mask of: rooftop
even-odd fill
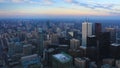
[[[120,46],[120,44],[114,43],[112,44],[110,45],[112,46]]]
[[[31,55],[22,57],[21,56],[21,60],[29,59],[38,57],[38,55],[36,54]]]
[[[72,57],[66,54],[62,53],[58,54],[53,55],[54,59],[55,58],[59,61],[63,63],[65,63],[71,61],[71,59]]]
[[[87,36],[91,38],[93,37],[97,37],[94,35],[90,35],[92,36]]]
[[[86,46],[80,46],[80,48],[85,49],[86,49]]]
[[[23,47],[28,47],[33,45],[30,44],[26,44],[28,45],[24,45]]]

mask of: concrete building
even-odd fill
[[[103,59],[103,64],[108,64],[112,66],[115,64],[115,59],[111,58],[106,58],[108,59]]]
[[[52,34],[50,35],[51,39],[51,42],[54,44],[58,44],[59,40],[58,41],[58,37],[59,39],[58,34]]]
[[[99,39],[99,35],[100,35],[102,31],[102,27],[101,23],[95,23],[95,34],[97,39]]]
[[[90,68],[98,68],[97,64],[95,63],[97,62],[90,62],[89,67]]]
[[[120,60],[116,60],[115,65],[117,68],[120,68]]]
[[[81,56],[84,57],[88,55],[86,55],[87,51],[87,47],[82,46],[81,45],[79,49],[81,52]]]
[[[88,36],[87,39],[87,47],[92,47],[90,46],[94,47],[93,46],[96,47],[97,47],[97,39],[95,35],[91,35],[93,36]]]
[[[102,68],[112,68],[112,66],[108,64],[105,64],[100,67]]]
[[[14,48],[15,46],[15,53],[22,53],[23,51],[23,46],[20,42],[16,42]]]
[[[27,56],[27,55],[31,55],[32,53],[32,45],[30,44],[26,45],[24,45],[23,48],[23,54]]]
[[[111,57],[116,59],[120,59],[120,44],[114,43],[110,45],[110,55]]]
[[[92,23],[87,22],[83,22],[82,25],[82,46],[86,46],[85,47],[87,46],[87,37],[92,35]]]
[[[110,51],[109,52],[109,47],[111,43],[110,42],[110,33],[108,32],[104,32],[100,34],[102,35],[98,36],[101,38],[99,38],[99,42],[97,46],[99,47],[99,54],[100,58],[105,58],[109,57]]]
[[[10,57],[14,55],[15,53],[15,46],[14,42],[10,42],[12,43],[9,43],[8,50],[8,54]]]
[[[44,34],[42,28],[39,28],[38,31],[39,36],[38,43],[39,43],[37,48],[39,56],[40,55],[44,54],[43,53],[44,47],[43,43],[44,39]]]
[[[64,45],[70,45],[70,40],[68,38],[64,37],[60,37],[59,40],[59,44]]]
[[[47,48],[49,44],[50,46],[51,44],[51,40],[47,40],[43,42],[44,47]]]
[[[116,27],[116,43],[119,43],[120,45],[120,28],[118,27]]]
[[[80,45],[80,41],[76,39],[71,39],[70,42],[70,48],[73,49],[78,49],[78,48]]]
[[[107,31],[105,32],[110,32],[111,43],[116,43],[116,36],[117,38],[116,33],[116,29],[115,28],[111,28],[109,27],[105,29]]]
[[[40,59],[37,54],[34,54],[32,55],[21,57],[21,61],[23,68],[30,68],[28,67],[34,64],[40,64]]]
[[[75,67],[78,68],[89,68],[89,59],[87,58],[76,58],[74,59]]]
[[[1,56],[0,59],[0,67],[3,67],[4,63],[4,62]]]

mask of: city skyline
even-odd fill
[[[62,20],[56,21],[56,20],[28,19],[17,19],[13,18],[15,19],[0,19],[0,64],[0,68],[120,68],[120,24],[114,20],[113,23],[101,23],[100,21],[96,22],[98,23],[89,21],[87,19],[83,22],[78,21],[74,20],[75,21],[68,21],[71,20],[67,18],[68,22],[65,21],[67,20]],[[107,22],[112,21],[110,20],[108,21],[104,21]]]
[[[120,1],[118,0],[65,0],[0,0],[0,68],[120,68],[120,5]]]
[[[0,17],[11,17],[9,16],[14,17],[59,17],[57,16],[62,17],[77,17],[81,16],[96,17],[101,17],[116,18],[120,17],[120,8],[119,10],[120,6],[119,3],[120,1],[119,0],[113,1],[115,0],[98,0],[100,1],[94,0],[60,0],[62,1],[54,0],[0,0]]]

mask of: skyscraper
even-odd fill
[[[102,32],[99,38],[99,46],[98,44],[99,50],[100,58],[105,58],[109,56],[109,51],[110,53],[109,48],[111,43],[110,40],[110,32]]]
[[[44,38],[44,34],[42,28],[37,29],[40,31],[38,31],[39,37],[39,41],[38,50],[38,54],[41,55],[43,54],[44,47],[43,44]]]
[[[101,23],[95,23],[95,34],[98,40],[100,34],[102,31],[102,27]]]
[[[90,46],[94,47],[93,46],[96,47],[97,47],[97,39],[95,35],[91,35],[93,36],[88,36],[87,39],[87,47],[92,47]]]
[[[74,39],[74,38],[70,40],[70,48],[73,49],[77,49],[80,45],[80,41],[78,39]]]
[[[92,35],[92,23],[87,22],[83,22],[85,23],[82,23],[82,46],[86,47],[87,43],[87,37]]]
[[[116,43],[116,29],[111,27],[109,27],[105,29],[107,31],[105,32],[110,32],[111,43]]]

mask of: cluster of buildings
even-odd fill
[[[93,23],[86,21],[81,24],[82,23],[57,23],[49,21],[32,20],[28,20],[24,19],[26,20],[9,20],[11,21],[5,20],[1,20],[0,23],[0,68],[6,68],[4,67],[10,68],[8,67],[17,68],[120,68],[120,42],[119,31],[120,31],[119,27],[102,27],[102,23]],[[80,25],[82,26],[77,26]]]

